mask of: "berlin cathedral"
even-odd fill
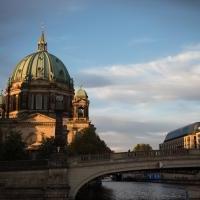
[[[28,145],[28,148],[33,150],[38,148],[44,138],[55,136],[56,120],[56,111],[62,111],[62,126],[64,127],[62,130],[67,137],[67,142],[71,143],[76,134],[83,129],[92,125],[89,120],[89,102],[87,94],[84,89],[80,88],[75,92],[73,81],[68,72],[65,66],[61,60],[47,51],[47,44],[43,31],[40,38],[39,38],[37,51],[25,57],[17,64],[8,81],[8,84],[5,92],[0,95],[0,140],[4,140],[7,135],[12,131],[18,131],[21,133],[23,141]]]

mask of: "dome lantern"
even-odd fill
[[[42,30],[42,34],[39,39],[38,44],[38,51],[47,51],[47,43],[45,39],[44,33]]]

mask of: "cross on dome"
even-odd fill
[[[45,39],[44,31],[42,31],[42,33],[39,39],[38,44],[38,51],[47,51],[47,43]]]

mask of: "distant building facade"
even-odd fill
[[[159,145],[161,151],[162,150],[169,150],[188,149],[200,149],[200,122],[196,122],[194,123],[181,128],[175,130],[168,133],[163,143]]]
[[[20,61],[13,72],[11,78],[9,78],[7,87],[5,92],[0,95],[0,139],[4,140],[6,136],[11,131],[21,131],[23,140],[28,144],[29,148],[37,148],[43,138],[55,136],[55,128],[56,110],[62,110],[63,120],[63,127],[65,127],[65,134],[69,135],[67,139],[70,144],[78,131],[90,126],[91,124],[89,118],[89,100],[86,91],[80,87],[75,93],[73,80],[70,76],[65,66],[61,60],[47,51],[47,43],[43,32],[38,42],[38,47],[37,51],[27,56]]]

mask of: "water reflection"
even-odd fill
[[[186,199],[186,192],[181,188],[172,186],[172,185],[161,184],[153,183],[125,182],[108,182],[104,184],[103,183],[104,187],[106,187],[111,189],[112,188],[114,192],[115,199],[118,200],[166,200],[170,200],[174,199],[178,200],[179,199],[181,200]]]
[[[200,199],[200,195],[199,186],[173,185],[169,184],[153,183],[131,182],[116,182],[110,181],[112,182],[104,182],[102,183],[102,187],[97,189],[84,189],[86,190],[80,192],[76,200],[86,200],[84,199],[91,200],[183,200],[196,199],[196,200]]]
[[[104,186],[102,186],[98,188],[83,188],[82,191],[81,189],[77,195],[76,200],[87,200],[85,199],[90,200],[115,200],[114,193],[113,195],[113,190],[108,188]]]

